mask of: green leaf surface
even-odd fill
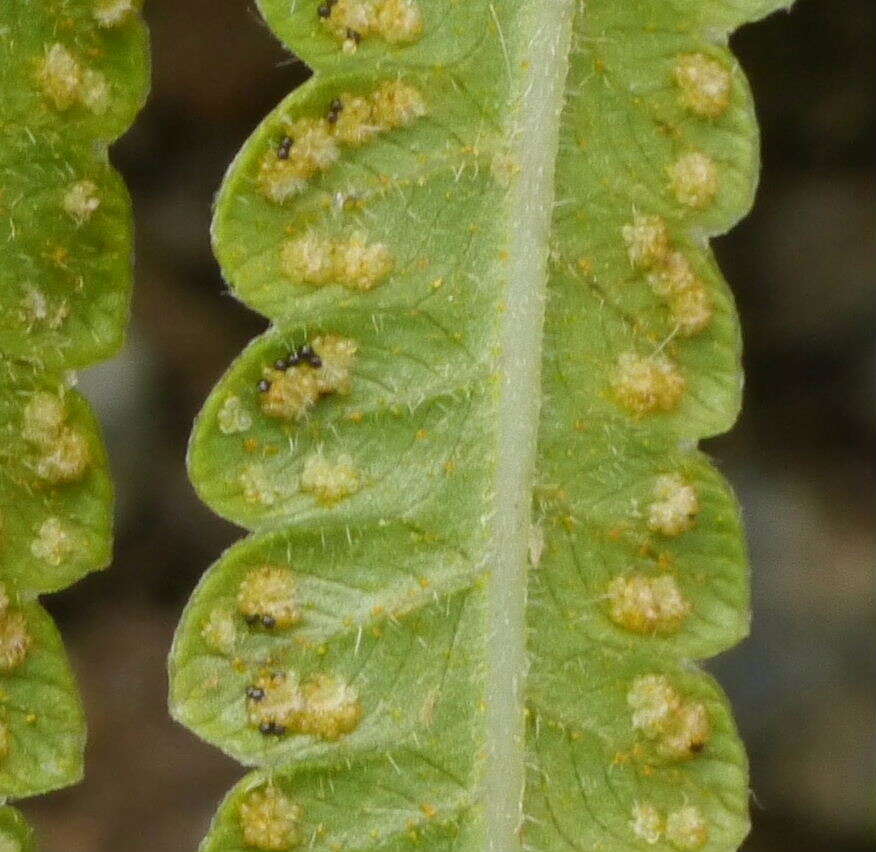
[[[82,777],[85,740],[85,721],[75,682],[59,634],[48,614],[37,604],[31,602],[11,611],[23,615],[31,643],[27,656],[19,666],[2,673],[0,711],[7,734],[7,752],[0,767],[0,785],[9,798],[19,798],[49,791],[76,783]]]
[[[132,273],[132,225],[129,198],[120,177],[109,164],[107,146],[126,129],[145,100],[148,79],[147,38],[136,3],[125,0],[7,0],[0,7],[0,430],[3,438],[0,453],[0,798],[21,798],[76,783],[82,774],[85,725],[77,689],[59,637],[50,618],[35,601],[39,594],[63,589],[83,576],[108,565],[111,552],[113,491],[100,429],[87,402],[74,389],[77,369],[113,355],[122,343],[128,316]],[[20,849],[33,848],[22,829],[17,830]],[[4,818],[13,830],[16,812],[7,809]]]
[[[32,828],[28,825],[19,811],[9,806],[0,807],[0,852],[37,852],[38,848]]]
[[[219,193],[212,232],[216,254],[233,294],[273,322],[220,379],[195,425],[188,457],[192,481],[207,505],[253,533],[210,568],[185,611],[171,655],[171,711],[192,730],[255,770],[228,795],[202,849],[451,850],[458,852],[736,850],[747,831],[747,762],[721,689],[693,663],[734,645],[748,632],[748,570],[738,507],[727,484],[695,444],[732,426],[741,400],[740,335],[733,301],[707,242],[733,225],[753,203],[758,163],[756,122],[744,75],[726,46],[729,31],[787,3],[683,0],[529,0],[514,4],[428,0],[262,0],[261,10],[274,30],[316,73],[262,122],[235,160]]]

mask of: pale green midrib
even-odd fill
[[[490,632],[487,648],[489,666],[487,731],[489,756],[483,783],[485,827],[489,852],[514,852],[521,848],[518,832],[521,824],[525,763],[523,691],[527,665],[525,629],[527,555],[540,400],[541,347],[546,289],[548,244],[554,199],[553,183],[575,0],[526,0],[513,23],[513,42],[503,33],[513,87],[507,128],[512,160],[519,169],[510,187],[504,212],[507,235],[506,309],[501,328],[498,458],[492,535],[495,543],[488,606]]]

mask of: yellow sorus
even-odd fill
[[[53,566],[59,565],[78,550],[80,545],[74,533],[57,517],[49,517],[41,525],[36,536],[30,544],[30,552],[37,558]]]
[[[70,307],[68,302],[64,297],[52,304],[43,292],[30,288],[20,300],[21,315],[24,322],[28,324],[41,323],[51,329],[59,329],[70,314]]]
[[[318,502],[325,506],[332,506],[358,491],[360,487],[360,475],[348,455],[340,455],[334,463],[326,458],[319,452],[307,458],[301,477],[301,489],[315,496]]]
[[[652,289],[659,296],[667,298],[697,285],[697,276],[690,262],[682,252],[673,250],[666,253],[661,263],[656,265],[656,269],[649,277],[649,282]]]
[[[229,609],[222,607],[214,607],[202,626],[201,635],[206,644],[213,650],[226,655],[233,653],[237,639],[237,630],[232,613]]]
[[[669,251],[664,261],[649,277],[649,283],[656,294],[666,299],[672,317],[681,332],[686,335],[692,335],[704,329],[710,322],[714,312],[711,299],[702,281],[696,274],[690,262],[681,251]]]
[[[299,714],[304,710],[304,698],[298,675],[294,670],[273,672],[257,679],[255,683],[246,688],[247,704],[247,713],[250,724],[259,729],[262,734],[282,736],[294,727]]]
[[[44,448],[44,453],[38,460],[36,470],[39,477],[49,482],[58,484],[76,481],[83,477],[90,462],[90,451],[84,435],[66,426],[61,431],[53,444]]]
[[[239,397],[235,395],[229,395],[224,401],[217,414],[217,422],[220,430],[224,435],[238,434],[248,431],[252,425],[252,417],[244,407]]]
[[[301,827],[302,809],[277,788],[270,785],[249,793],[241,802],[238,809],[238,817],[245,845],[269,852],[283,852],[299,845],[303,839]]]
[[[297,721],[296,728],[298,732],[315,736],[328,740],[335,740],[345,734],[352,732],[359,724],[363,711],[355,689],[332,676],[320,674],[304,686],[304,709]]]
[[[58,397],[48,392],[38,391],[33,394],[24,410],[23,418],[22,437],[38,451],[35,466],[37,476],[53,484],[72,482],[82,478],[90,464],[91,456],[87,440],[81,432],[66,424],[67,412],[65,405]]]
[[[322,394],[338,393],[343,395],[349,393],[351,386],[351,373],[358,349],[357,344],[352,340],[336,335],[330,334],[314,338],[311,344],[314,351],[322,363],[317,370],[318,391]]]
[[[651,846],[658,843],[664,831],[664,819],[657,809],[651,804],[637,802],[633,805],[630,826],[635,836]]]
[[[710,297],[704,286],[699,284],[693,287],[676,293],[668,299],[668,303],[671,317],[681,333],[688,336],[698,333],[708,326],[714,314],[714,308]]]
[[[27,628],[27,621],[24,613],[18,610],[11,609],[7,606],[0,614],[0,671],[10,671],[18,667],[24,661],[31,646],[32,640]]]
[[[665,835],[668,842],[677,848],[683,850],[694,850],[699,849],[707,843],[709,838],[709,827],[698,808],[692,805],[687,805],[669,813],[666,820]]]
[[[304,190],[311,179],[332,166],[340,156],[339,146],[355,147],[363,144],[378,134],[407,126],[426,113],[426,106],[420,93],[415,87],[400,80],[385,81],[366,95],[341,94],[330,103],[326,117],[310,117],[282,123],[280,137],[262,157],[256,182],[262,194],[274,202],[283,203]]]
[[[382,82],[371,95],[372,109],[372,119],[383,129],[390,130],[405,127],[427,114],[426,105],[418,89],[400,80]]]
[[[277,148],[272,148],[263,155],[257,180],[261,192],[272,201],[282,203],[303,191],[310,179],[320,172],[327,170],[337,161],[340,152],[331,131],[330,124],[326,119],[303,118],[285,126],[282,140]]]
[[[648,528],[669,537],[677,536],[692,528],[696,517],[700,509],[697,492],[694,486],[685,482],[680,474],[667,474],[658,477],[654,485],[653,492],[654,499],[648,509]]]
[[[269,479],[263,465],[254,464],[245,466],[238,478],[242,491],[243,497],[246,502],[260,505],[265,507],[273,505],[280,494]]]
[[[609,615],[612,621],[630,631],[644,634],[677,632],[692,608],[683,595],[675,579],[670,574],[651,577],[640,574],[631,574],[614,578],[607,588]]]
[[[381,0],[376,5],[376,20],[375,33],[390,43],[403,43],[413,41],[421,35],[423,27],[422,17],[418,4],[413,0]]]
[[[122,23],[135,11],[135,5],[133,0],[97,0],[93,11],[93,15],[99,26],[106,28],[112,27]]]
[[[82,180],[71,185],[65,193],[62,202],[63,209],[73,220],[78,225],[82,225],[89,220],[100,205],[101,201],[97,191],[97,187],[91,180]]]
[[[666,676],[662,675],[644,675],[634,680],[627,694],[627,703],[632,712],[632,724],[635,729],[650,732],[659,732],[681,704],[681,698]]]
[[[50,102],[59,110],[65,110],[79,104],[98,114],[105,112],[109,104],[110,88],[103,74],[83,66],[65,46],[56,42],[48,50],[40,65],[38,76],[43,92]]]
[[[649,283],[654,292],[666,300],[673,320],[681,333],[691,335],[703,330],[711,321],[713,310],[711,299],[702,281],[698,278],[686,256],[681,252],[673,249],[665,222],[661,217],[652,215],[636,215],[632,223],[624,226],[622,232],[631,266],[641,270],[650,270]],[[708,203],[711,185],[695,184],[702,155],[692,154],[693,160],[683,157],[669,170],[674,180],[681,181],[675,188],[682,203]],[[714,190],[718,191],[716,176]]]
[[[38,446],[50,445],[57,437],[63,427],[67,417],[66,407],[58,396],[44,391],[37,391],[31,397],[24,410],[22,436],[25,440]]]
[[[371,289],[390,273],[393,266],[393,259],[387,247],[380,243],[368,244],[366,235],[355,232],[348,240],[339,242],[333,251],[335,273],[339,282],[348,288],[366,291]]]
[[[296,673],[290,670],[270,674],[260,678],[246,690],[249,722],[267,736],[282,736],[288,733],[313,736],[327,740],[335,740],[355,730],[362,716],[363,711],[355,689],[333,676],[319,673],[302,686]]]
[[[625,225],[622,229],[622,235],[627,247],[628,255],[631,265],[637,269],[648,269],[660,264],[664,261],[670,246],[670,241],[667,227],[665,221],[660,216],[635,214],[632,224]]]
[[[333,101],[330,107],[329,117],[335,138],[342,144],[352,147],[360,146],[384,130],[373,114],[373,104],[370,97],[345,93]]]
[[[286,275],[298,282],[315,285],[337,283],[354,290],[367,291],[373,288],[391,272],[394,264],[393,258],[387,247],[381,243],[369,243],[366,235],[356,231],[347,239],[331,239],[311,232],[284,243],[281,250],[281,268]]]
[[[666,757],[679,760],[690,758],[701,752],[711,737],[711,725],[707,709],[702,702],[683,698],[665,675],[646,675],[635,679],[627,694],[627,703],[632,712],[632,726],[655,743],[659,752]]]
[[[712,203],[719,189],[718,171],[715,162],[705,154],[695,151],[684,154],[673,164],[667,168],[671,188],[675,197],[680,203],[693,208],[703,208]]]
[[[658,411],[670,411],[678,405],[684,393],[686,383],[676,364],[660,352],[649,356],[641,356],[633,352],[626,352],[619,357],[612,381],[612,386],[616,400],[625,408],[634,414],[640,416]]]
[[[264,376],[259,385],[262,395],[261,404],[262,411],[268,416],[289,420],[297,420],[303,417],[322,396],[334,393],[343,394],[349,393],[351,386],[351,373],[358,347],[354,341],[337,335],[325,335],[314,338],[309,345],[292,354],[287,361],[278,362],[278,366],[265,370]]]
[[[362,39],[373,35],[393,44],[408,43],[414,41],[421,35],[423,28],[422,16],[418,4],[413,0],[326,0],[319,6],[318,13],[324,25],[340,42],[344,52],[354,53]]]
[[[371,96],[371,113],[373,118],[379,126],[391,130],[401,127],[406,127],[413,122],[426,115],[426,105],[420,92],[412,86],[399,80],[381,83],[374,91]]]
[[[732,91],[732,83],[730,71],[719,61],[700,53],[691,53],[678,56],[673,69],[673,77],[680,90],[680,102],[692,112],[702,117],[716,118],[722,115],[729,107]]]
[[[675,848],[682,850],[696,850],[705,845],[709,836],[709,829],[698,808],[692,805],[686,805],[670,813],[664,818],[661,812],[652,804],[638,802],[633,805],[630,823],[630,828],[635,836],[649,845],[655,845],[664,839]]]
[[[279,566],[265,565],[249,571],[239,586],[237,598],[237,607],[239,611],[249,623],[259,623],[268,628],[288,628],[298,623],[302,617],[298,608],[296,592],[297,586],[293,572],[287,568]]]
[[[422,96],[416,87],[399,79],[383,82],[367,95],[342,94],[330,104],[328,120],[331,124],[334,136],[341,144],[353,147],[361,145],[380,133],[405,127],[427,114],[427,109]]]

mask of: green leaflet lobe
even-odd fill
[[[739,333],[731,298],[708,250],[707,237],[727,229],[751,204],[758,149],[750,100],[741,72],[721,43],[730,29],[778,4],[665,2],[518,3],[388,0],[283,3],[264,0],[267,21],[317,73],[264,120],[236,159],[219,194],[213,230],[215,251],[234,294],[274,323],[235,362],[213,391],[195,427],[188,457],[192,479],[205,503],[253,533],[211,567],[186,609],[171,656],[171,709],[179,721],[255,770],[230,793],[202,847],[210,852],[255,849],[615,850],[736,849],[747,828],[745,758],[721,691],[690,662],[727,649],[748,629],[747,569],[737,507],[730,491],[694,443],[729,427],[739,406]]]
[[[113,489],[99,429],[88,403],[74,390],[75,370],[112,355],[122,342],[129,306],[132,242],[130,206],[123,182],[108,163],[107,146],[128,126],[145,98],[148,74],[147,38],[135,4],[124,0],[7,0],[0,9],[0,427],[3,437],[0,459],[0,799],[21,798],[67,786],[81,778],[85,740],[84,716],[74,679],[54,623],[36,601],[38,594],[59,590],[110,562]],[[0,850],[33,850],[32,836],[15,810],[6,807],[0,816]]]
[[[4,852],[38,852],[32,829],[28,826],[23,817],[15,808],[5,806],[0,809],[0,849]]]

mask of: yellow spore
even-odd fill
[[[716,118],[725,113],[730,104],[732,91],[732,80],[730,72],[721,62],[701,53],[682,54],[677,58],[673,70],[673,77],[680,90],[680,101],[687,109],[700,116],[708,118]]]
[[[23,412],[22,437],[36,449],[35,469],[38,477],[52,484],[62,484],[81,480],[91,463],[91,452],[86,437],[73,427],[66,424],[67,411],[62,401],[55,395],[40,391],[33,394]]]
[[[24,409],[22,435],[25,440],[38,446],[50,445],[57,437],[64,425],[67,415],[66,408],[60,398],[48,392],[38,391],[33,394]]]
[[[667,298],[695,286],[697,282],[697,276],[690,262],[682,252],[673,250],[667,253],[662,262],[649,277],[649,282],[654,292],[661,297]]]
[[[694,151],[682,154],[667,170],[672,191],[679,203],[694,208],[702,209],[712,203],[719,189],[718,169],[711,157],[700,152]]]
[[[348,239],[332,239],[310,232],[299,237],[286,241],[281,250],[281,268],[286,275],[298,282],[315,285],[340,284],[352,290],[368,291],[382,281],[392,270],[394,263],[393,258],[387,247],[381,243],[369,243],[366,234],[356,231]]]
[[[340,154],[328,121],[321,118],[303,118],[284,126],[285,135],[277,147],[269,149],[263,156],[257,180],[261,192],[272,201],[282,203],[303,191],[309,180],[319,173],[327,170],[336,162]]]
[[[341,454],[334,462],[328,459],[319,451],[306,459],[301,478],[301,486],[302,490],[313,494],[320,504],[331,507],[360,489],[360,474],[353,464],[351,456]]]
[[[422,34],[423,22],[419,6],[414,0],[383,0],[377,3],[374,29],[375,33],[391,44],[412,42]]]
[[[669,233],[665,222],[660,216],[636,214],[631,223],[622,227],[622,236],[627,246],[627,250],[630,263],[635,269],[649,269],[663,262],[669,250],[670,242]]]
[[[373,116],[373,105],[370,97],[345,93],[337,99],[338,110],[331,113],[333,133],[335,137],[341,144],[352,147],[357,147],[370,140],[384,129]]]
[[[226,435],[238,434],[248,431],[252,425],[252,416],[244,407],[239,397],[235,395],[229,395],[224,401],[217,414],[217,421],[220,431]]]
[[[201,630],[201,635],[207,645],[213,650],[226,655],[233,653],[237,639],[237,629],[232,612],[227,607],[214,607],[203,624]]]
[[[101,73],[85,67],[63,44],[55,43],[48,50],[39,67],[38,78],[44,94],[56,109],[63,111],[79,104],[98,114],[105,112],[109,104],[110,87]]]
[[[654,743],[659,753],[665,757],[675,760],[689,759],[701,752],[711,738],[711,725],[707,709],[702,702],[683,698],[665,675],[646,675],[635,679],[627,693],[627,703],[632,712],[632,725]]]
[[[692,528],[700,509],[696,487],[686,482],[680,474],[666,474],[657,478],[653,490],[654,499],[648,510],[648,527],[653,531],[671,537],[677,536]]]
[[[126,21],[131,14],[135,11],[135,6],[133,0],[98,0],[94,6],[93,15],[99,26],[103,28],[109,28],[117,26]]]
[[[664,820],[657,808],[650,804],[637,802],[633,805],[630,823],[631,828],[635,836],[650,845],[656,844],[662,836],[664,828]]]
[[[302,618],[297,602],[297,585],[293,571],[282,566],[264,565],[249,571],[240,584],[237,599],[237,609],[249,621],[257,621],[266,627],[284,629],[297,624]]]
[[[427,108],[420,92],[413,86],[400,80],[382,82],[374,91],[371,96],[372,108],[372,118],[383,129],[388,130],[406,127],[427,114]]]
[[[247,713],[250,723],[266,735],[283,735],[295,727],[298,716],[304,709],[304,696],[297,673],[291,670],[273,672],[257,679],[255,683],[247,688]]]
[[[297,731],[303,734],[309,734],[327,740],[334,740],[355,730],[364,713],[355,689],[336,678],[325,674],[320,674],[304,685],[304,709],[299,715],[295,726]]]
[[[81,180],[71,185],[65,193],[62,202],[63,209],[77,225],[82,225],[89,220],[100,205],[101,201],[95,184],[89,180]]]
[[[712,301],[704,286],[699,282],[695,286],[677,293],[670,297],[668,301],[671,316],[681,333],[687,336],[695,334],[705,329],[710,323],[714,314]]]
[[[249,793],[241,802],[238,809],[238,817],[244,841],[249,846],[268,852],[283,852],[299,845],[303,839],[301,824],[303,812],[301,807],[294,802],[277,788],[269,785]]]
[[[609,617],[618,625],[635,633],[673,633],[678,631],[692,608],[683,595],[674,577],[670,575],[651,577],[639,573],[615,577],[608,587]]]
[[[645,356],[632,352],[627,352],[619,356],[616,369],[612,379],[612,387],[616,401],[634,414],[639,416],[660,411],[670,411],[678,405],[686,389],[686,382],[675,363],[662,353]]]
[[[346,394],[351,390],[351,375],[358,348],[353,340],[330,334],[316,337],[311,341],[310,346],[319,359],[319,367],[309,362],[287,367],[283,370],[272,368],[263,371],[267,386],[262,395],[261,402],[262,411],[268,416],[289,420],[300,420],[316,403],[322,396],[335,393]]]
[[[256,181],[261,193],[272,201],[282,204],[305,190],[310,180],[333,166],[340,156],[340,146],[358,147],[381,133],[406,126],[427,113],[426,106],[418,88],[397,79],[381,83],[370,93],[363,95],[344,93],[332,101],[326,117],[308,117],[282,123],[280,136],[262,156]]]
[[[245,467],[241,472],[238,479],[244,498],[246,502],[263,506],[270,506],[274,504],[278,496],[278,492],[269,479],[263,465],[253,464]]]
[[[363,711],[355,689],[331,675],[320,673],[302,685],[295,671],[288,670],[261,677],[247,689],[247,710],[250,723],[266,735],[282,736],[286,734],[310,735],[326,740],[335,740],[355,730],[361,719]]]
[[[683,334],[691,335],[703,330],[711,321],[714,311],[711,299],[702,281],[696,274],[689,260],[681,251],[673,250],[668,252],[663,262],[649,277],[649,282],[653,291],[667,302],[672,317]]]
[[[414,41],[422,35],[423,26],[422,15],[416,0],[327,0],[318,9],[323,24],[339,41],[343,50],[349,53],[355,52],[360,42],[367,37],[376,36],[391,44],[402,44]]]
[[[41,525],[36,536],[30,544],[30,551],[37,558],[53,566],[58,566],[72,555],[80,547],[75,535],[59,517],[49,517]]]
[[[692,805],[687,805],[669,813],[666,820],[665,835],[668,842],[677,848],[683,850],[695,850],[704,846],[708,841],[710,832],[708,825],[698,808]]]
[[[24,661],[32,644],[32,640],[27,627],[27,621],[23,612],[7,607],[0,615],[0,671],[10,671],[21,665]]]

